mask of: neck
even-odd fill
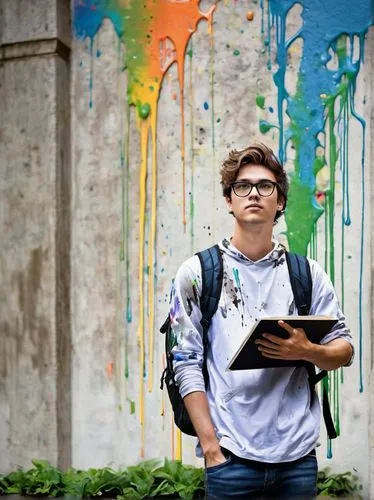
[[[231,242],[240,252],[253,261],[257,261],[269,253],[273,247],[272,239],[273,227],[265,227],[263,226],[255,228],[243,228],[236,222],[233,236]]]

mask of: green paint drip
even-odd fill
[[[327,376],[323,378],[322,382],[323,386],[323,388],[329,395],[329,384],[331,375],[329,372]],[[332,458],[332,446],[331,439],[328,438],[327,441],[327,458],[330,459]]]
[[[340,398],[339,389],[339,373],[340,369],[334,371],[334,392],[335,408],[335,412],[334,416],[335,420],[335,426],[338,437],[340,434],[340,406],[339,402]]]
[[[150,107],[149,103],[142,103],[139,101],[136,106],[139,117],[143,119],[147,119],[149,115],[151,110],[151,105]]]
[[[312,201],[314,196],[314,190],[308,185],[303,184],[295,172],[290,179],[290,188],[286,214],[287,234],[289,246],[292,251],[303,255],[307,255],[308,245],[314,230],[315,225],[318,219],[323,212],[322,208],[312,205]]]
[[[260,132],[263,134],[265,134],[270,130],[273,128],[279,128],[275,125],[270,123],[266,120],[260,120],[259,125]]]
[[[240,54],[240,50],[236,49],[233,51],[233,55],[235,56],[239,56]]]
[[[257,95],[256,98],[256,104],[260,109],[264,110],[265,106],[265,97],[262,95]]]
[[[127,399],[128,404],[129,402],[130,415],[136,414],[135,413],[135,403],[134,401],[129,399],[128,397]]]
[[[190,144],[191,166],[190,189],[190,235],[190,253],[193,254],[194,252],[195,238],[195,232],[194,191],[195,160],[194,141],[194,115],[195,103],[193,85],[193,42],[191,38],[189,44],[189,48],[187,52],[190,58],[189,71],[189,86],[190,98],[191,106],[189,106],[190,112]]]
[[[333,285],[335,281],[335,255],[333,238],[334,232],[334,224],[335,192],[335,179],[337,156],[337,143],[334,128],[335,123],[334,112],[334,108],[335,98],[332,103],[328,108],[328,117],[329,139],[329,152],[330,174],[330,186],[327,195],[327,201],[329,208],[329,234],[331,238],[329,252],[329,274]]]
[[[130,269],[131,265],[130,258],[130,222],[131,218],[130,189],[130,173],[129,166],[130,136],[129,132],[130,114],[130,107],[128,104],[126,111],[127,124],[125,138],[125,150],[123,170],[123,200],[122,212],[124,216],[123,234],[125,235],[125,250],[126,274],[126,319],[127,323],[125,327],[125,378],[129,379],[129,325],[132,321],[131,283],[130,282]]]

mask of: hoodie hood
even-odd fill
[[[235,260],[244,264],[258,264],[264,262],[278,262],[283,256],[284,261],[284,255],[286,251],[285,247],[275,239],[272,238],[273,248],[270,252],[260,259],[256,261],[250,259],[242,253],[231,243],[230,238],[224,238],[219,244],[220,249],[227,255]]]

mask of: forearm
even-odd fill
[[[312,344],[309,352],[306,358],[306,360],[314,364],[324,370],[333,370],[345,365],[350,362],[353,352],[352,346],[346,341],[342,339],[336,339],[326,344],[322,345],[316,344]]]
[[[190,393],[184,397],[184,403],[196,432],[205,457],[210,453],[215,453],[219,448],[219,444],[216,436],[215,431],[210,415],[208,402],[205,392],[198,391]]]

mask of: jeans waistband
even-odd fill
[[[229,450],[225,448],[221,447],[222,453],[227,457],[231,456],[232,457],[237,461],[245,463],[251,463],[262,464],[267,465],[267,464],[271,465],[271,463],[265,462],[261,462],[253,460],[240,457],[239,457]],[[301,459],[306,457],[309,456],[316,456],[316,450],[312,449],[308,454],[304,455]]]

